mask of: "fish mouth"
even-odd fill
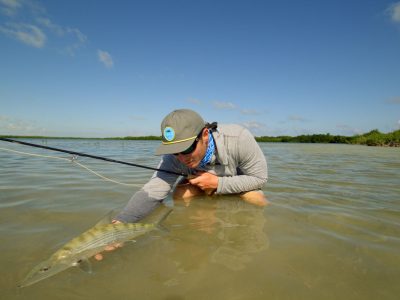
[[[33,284],[41,280],[34,281],[28,280],[30,279],[26,279],[24,280],[19,284],[16,286],[19,288],[24,288]]]
[[[16,286],[19,288],[21,288],[29,286],[38,282],[54,275],[70,267],[70,265],[64,264],[58,263],[60,264],[52,264],[46,261],[38,265],[34,268],[29,273],[21,282],[21,283]]]
[[[49,277],[53,275],[54,274],[49,274],[44,276],[40,274],[35,274],[31,276],[28,276],[17,285],[18,288],[22,288],[27,287],[36,283]]]
[[[51,276],[50,274],[49,276],[37,277],[38,276],[32,277],[28,277],[26,278],[16,286],[19,288],[22,288],[27,287],[36,283],[50,276]]]

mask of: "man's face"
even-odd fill
[[[193,152],[192,152],[188,154],[181,154],[183,153],[176,154],[178,160],[190,168],[194,168],[198,167],[206,152],[208,145],[208,129],[203,129],[202,133]]]

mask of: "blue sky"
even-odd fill
[[[160,134],[159,124],[164,116],[175,108],[190,108],[199,112],[205,120],[241,124],[249,128],[255,136],[268,135],[272,136],[323,133],[350,135],[376,129],[387,132],[400,128],[400,2],[383,0],[337,1],[314,0],[304,1],[226,1],[180,0],[114,1],[76,0],[64,1],[0,0],[0,134],[96,137]]]

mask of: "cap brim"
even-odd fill
[[[192,145],[196,137],[193,138],[193,139],[186,141],[177,143],[169,144],[161,144],[157,150],[156,149],[155,155],[159,155],[172,154],[179,153],[186,150],[187,149]]]

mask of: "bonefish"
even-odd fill
[[[18,287],[25,287],[52,276],[72,266],[77,266],[86,271],[90,271],[91,267],[88,259],[98,253],[104,250],[105,246],[112,244],[125,242],[158,228],[160,223],[165,219],[172,210],[165,208],[165,212],[157,222],[153,223],[128,223],[110,224],[110,217],[105,218],[90,229],[68,242],[54,253],[50,258],[33,268]]]

